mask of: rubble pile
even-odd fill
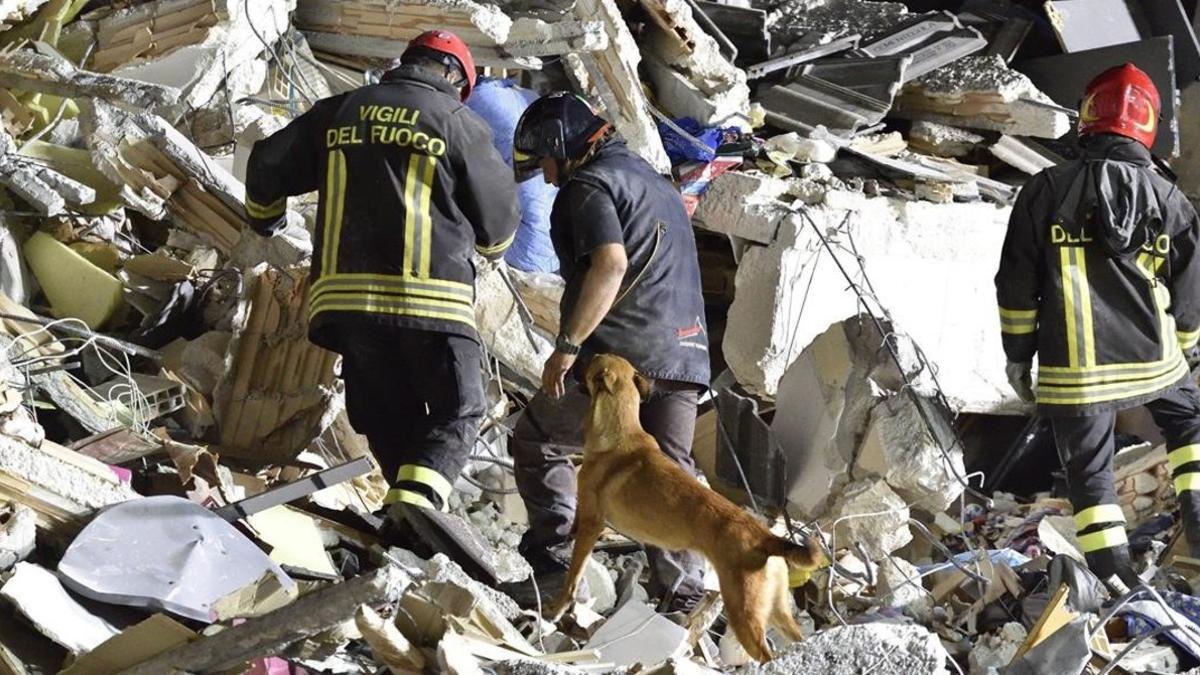
[[[0,0],[0,674],[497,672],[804,673],[1181,672],[1200,664],[1200,561],[1179,554],[1169,462],[1162,441],[1137,420],[1121,418],[1115,485],[1149,591],[1102,615],[1108,591],[1084,568],[1049,431],[1007,385],[992,280],[1014,199],[1027,177],[1071,157],[1076,100],[1086,81],[1106,67],[1137,58],[1169,100],[1156,151],[1171,160],[1185,190],[1200,197],[1192,123],[1200,54],[1189,10],[1103,3],[1121,29],[1098,28],[1068,0],[1036,6],[1005,0],[900,3],[865,0],[498,0]],[[713,574],[707,599],[689,616],[661,616],[645,586],[649,563],[639,544],[609,531],[586,568],[587,596],[555,624],[543,618],[530,566],[516,550],[527,524],[506,439],[539,383],[558,328],[563,281],[550,271],[479,260],[475,302],[490,406],[478,444],[449,501],[450,512],[398,537],[382,505],[388,488],[367,442],[348,422],[338,356],[307,341],[307,299],[316,196],[292,197],[284,230],[268,239],[249,230],[243,182],[250,148],[322,99],[376,81],[414,36],[433,28],[450,29],[468,43],[483,74],[539,93],[570,88],[594,105],[641,156],[677,182],[696,229],[716,379],[698,417],[694,453],[708,483],[790,536],[815,535],[827,550],[827,566],[791,577],[805,642],[769,635],[777,658],[753,665],[729,629]]]

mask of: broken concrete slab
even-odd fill
[[[756,172],[729,171],[715,178],[702,199],[693,217],[693,225],[708,230],[768,245],[774,240],[782,220],[792,215],[789,205],[783,200],[792,188],[791,182]]]
[[[931,204],[886,197],[870,197],[847,190],[827,190],[821,205],[797,209],[796,217],[783,220],[771,245],[746,248],[737,271],[737,289],[723,342],[724,356],[740,383],[762,397],[774,397],[781,377],[800,352],[831,324],[858,314],[860,300],[829,256],[834,255],[852,275],[862,266],[880,307],[886,307],[897,330],[908,335],[938,369],[939,380],[953,411],[1014,412],[1022,409],[1003,376],[1003,357],[994,305],[978,301],[994,294],[992,275],[1006,229],[1009,209],[982,203]],[[827,249],[821,236],[834,239]],[[855,256],[847,253],[852,239]]]
[[[1005,134],[995,143],[989,146],[989,151],[998,159],[1030,175],[1034,175],[1045,169],[1052,167],[1064,161],[1062,157],[1039,144],[1030,140],[1023,139]]]
[[[108,466],[49,441],[36,448],[11,438],[0,436],[0,499],[21,502],[36,512],[38,526],[55,538],[69,538],[82,524],[83,519],[96,509],[138,498],[137,494]]]
[[[574,4],[574,16],[582,22],[599,22],[608,36],[608,48],[599,51],[567,54],[563,60],[568,76],[578,89],[601,103],[606,117],[627,141],[630,147],[664,175],[669,171],[670,165],[638,76],[638,68],[641,61],[640,50],[628,28],[614,0],[580,0]]]
[[[929,593],[923,586],[919,570],[907,561],[896,556],[890,556],[880,562],[876,583],[876,596],[883,606],[895,608],[920,621],[927,621],[934,604]]]
[[[47,0],[3,0],[0,4],[0,30],[6,30],[16,24],[20,23],[33,16],[42,5],[46,4]]]
[[[501,275],[512,274],[504,262],[492,267],[486,267],[477,275],[475,296],[476,324],[480,336],[489,353],[531,385],[540,383],[543,366],[553,351],[553,344],[544,334],[527,324],[522,309],[523,298],[517,298]]]
[[[956,16],[946,11],[914,15],[873,39],[865,41],[850,55],[877,58],[889,56],[909,55],[912,60],[901,81],[906,82],[986,48],[987,42],[977,30],[963,27]]]
[[[878,349],[878,339],[866,339],[866,334],[877,335],[872,327],[857,318],[833,325],[811,343],[788,369],[780,383],[777,395],[778,409],[771,428],[787,459],[788,474],[792,482],[788,487],[788,501],[804,517],[809,518],[824,514],[830,500],[850,478],[850,470],[873,407],[881,393],[869,375],[882,355]]]
[[[974,152],[986,140],[983,136],[970,130],[919,120],[913,123],[908,135],[908,142],[911,147],[921,152],[941,157],[962,158]]]
[[[909,543],[913,539],[908,524],[910,514],[908,505],[881,479],[855,481],[847,486],[831,508],[830,516],[837,524],[834,529],[837,545],[848,547],[860,542],[872,560],[879,560]]]
[[[1020,72],[1008,68],[1002,59],[996,56],[974,56],[964,58],[910,82],[896,99],[895,112],[901,116],[960,126],[1042,138],[1059,138],[1071,129],[1072,121],[1068,110],[1058,107],[1052,99],[1037,88],[1031,80]]]
[[[655,87],[657,99],[673,117],[691,116],[704,126],[733,127],[749,131],[749,92],[744,72],[733,65],[721,51],[721,46],[700,24],[688,0],[640,0],[655,27],[642,41],[643,49],[653,57],[647,59],[648,72]]]
[[[161,112],[177,103],[180,95],[176,89],[105,74],[82,70],[46,46],[39,51],[17,50],[0,54],[0,86],[22,91],[52,94],[65,97],[97,97],[133,110]]]
[[[102,101],[94,100],[83,105],[83,127],[95,166],[114,183],[121,186],[120,196],[128,206],[155,220],[169,219],[206,239],[226,256],[238,241],[246,224],[244,208],[245,187],[186,137],[160,117],[149,113],[130,114]]]
[[[216,95],[227,79],[239,95],[255,93],[261,86],[261,78],[254,84],[236,85],[239,69],[262,53],[264,49],[270,50],[290,28],[289,14],[296,9],[296,0],[260,0],[251,4],[234,0],[159,0],[128,8],[114,10],[97,20],[97,48],[93,56],[94,68],[122,77],[174,88],[183,92],[182,103],[189,109],[201,109]]]
[[[955,434],[949,423],[948,415],[931,400],[902,394],[887,399],[872,409],[870,423],[858,453],[853,472],[856,477],[875,475],[881,477],[911,506],[933,514],[944,511],[962,494],[964,487],[959,477],[966,475],[961,447],[954,442]],[[926,424],[927,419],[937,428],[931,433]]]
[[[82,209],[96,200],[97,193],[92,187],[18,152],[16,141],[4,131],[0,131],[0,184],[8,188],[13,194],[27,202],[44,216],[62,215],[73,209]]]
[[[105,621],[93,615],[69,595],[52,572],[31,563],[21,562],[16,565],[13,575],[0,588],[0,596],[9,601],[44,634],[73,653],[78,654],[90,651],[117,634],[118,630]]]
[[[742,675],[856,675],[866,671],[885,673],[905,673],[911,675],[941,675],[946,672],[946,662],[949,657],[937,636],[920,626],[885,623],[867,623],[859,625],[841,626],[829,629],[779,651],[774,660],[765,664],[752,664],[737,671]]]

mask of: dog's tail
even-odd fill
[[[771,535],[761,543],[760,549],[767,557],[778,556],[783,557],[790,566],[805,570],[812,570],[818,568],[825,558],[819,540],[814,536],[807,537],[805,543],[799,544],[777,536]]]

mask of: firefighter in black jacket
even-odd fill
[[[1059,453],[1067,472],[1079,543],[1093,572],[1107,581],[1114,575],[1127,586],[1138,583],[1130,561],[1123,513],[1113,486],[1114,423],[1116,411],[1145,404],[1168,441],[1168,454],[1191,555],[1200,554],[1200,391],[1189,374],[1200,338],[1200,261],[1196,260],[1200,223],[1191,204],[1174,184],[1156,172],[1149,149],[1154,140],[1160,108],[1159,95],[1149,77],[1130,63],[1104,72],[1088,85],[1080,111],[1081,159],[1042,171],[1024,186],[1013,209],[996,280],[1001,327],[1010,381],[1023,400],[1038,403],[1038,413],[1050,418]],[[1032,382],[1031,362],[1038,355],[1036,391]]]
[[[451,489],[474,444],[485,408],[481,368],[482,356],[475,325],[473,251],[497,260],[507,247],[520,220],[511,170],[493,147],[488,125],[464,105],[477,76],[466,44],[449,32],[432,30],[414,39],[401,57],[401,65],[383,75],[379,83],[320,101],[282,130],[254,145],[247,168],[246,209],[255,230],[267,236],[283,226],[287,196],[319,190],[309,301],[310,340],[342,355],[348,414],[354,429],[366,435],[392,487],[386,502],[445,511]]]
[[[514,132],[514,167],[520,181],[541,171],[545,180],[560,187],[551,215],[551,236],[566,284],[561,304],[561,331],[542,374],[542,391],[531,401],[517,425],[510,446],[516,465],[516,482],[529,514],[530,526],[518,548],[534,568],[541,591],[549,595],[559,586],[565,569],[576,498],[575,472],[567,456],[582,451],[582,427],[590,402],[570,375],[578,359],[597,353],[615,353],[626,358],[654,384],[640,411],[643,425],[669,457],[689,472],[696,473],[691,451],[699,392],[709,383],[708,344],[696,244],[679,191],[633,151],[579,97],[560,93],[538,99],[525,111]],[[690,610],[703,594],[703,562],[695,553],[647,548],[651,575],[650,591],[669,612]]]

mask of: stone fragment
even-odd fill
[[[933,605],[933,598],[923,587],[919,570],[907,561],[897,556],[890,556],[879,563],[875,595],[883,606],[896,608],[919,620],[928,617]]]
[[[27,50],[16,50],[0,54],[0,86],[28,92],[37,92],[72,98],[77,97],[99,97],[131,109],[159,111],[175,104],[179,97],[179,91],[173,88],[100,73],[94,73],[79,69],[67,59],[48,49],[46,54]]]
[[[551,341],[532,326],[526,326],[519,304],[512,291],[505,282],[502,275],[510,273],[502,262],[495,267],[481,269],[476,281],[476,323],[481,338],[489,353],[524,379],[527,383],[540,384],[543,365],[554,349]]]
[[[838,546],[850,546],[855,543],[861,543],[873,560],[878,560],[909,543],[913,539],[908,524],[910,515],[908,506],[883,480],[859,480],[846,487],[831,509],[831,518],[842,521],[836,525],[835,534]]]
[[[693,219],[693,224],[703,229],[733,236],[764,244],[771,244],[783,221],[791,215],[788,204],[782,201],[789,192],[790,186],[788,181],[756,172],[729,171],[716,178],[700,202]]]
[[[919,120],[913,122],[908,139],[910,146],[919,151],[941,157],[960,158],[972,153],[986,139],[981,135],[965,129]]]
[[[1158,480],[1150,473],[1143,472],[1134,475],[1132,479],[1133,481],[1133,488],[1135,492],[1142,495],[1151,494],[1157,491],[1159,487]]]
[[[894,675],[941,675],[946,672],[947,653],[936,635],[919,626],[884,623],[869,623],[831,628],[776,652],[775,660],[764,664],[751,664],[737,671],[741,675],[861,675],[865,672]]]
[[[1005,624],[999,631],[981,636],[976,642],[968,657],[970,675],[991,675],[1009,664],[1027,636],[1027,631],[1020,623],[1010,622]]]
[[[920,405],[924,410],[924,417],[910,396],[903,394],[889,398],[872,410],[870,425],[860,448],[855,470],[855,476],[874,475],[882,477],[909,504],[931,513],[942,512],[957,499],[964,489],[958,478],[966,474],[961,450],[953,444],[954,434],[943,412],[930,400],[922,398]],[[935,425],[937,437],[930,433],[926,420]]]

